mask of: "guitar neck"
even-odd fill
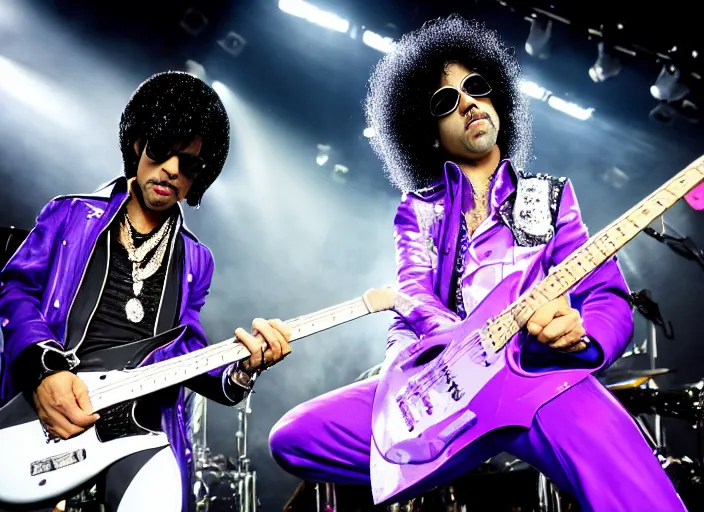
[[[489,322],[486,327],[493,348],[498,351],[526,324],[531,317],[542,305],[563,295],[590,273],[610,258],[641,231],[661,215],[704,179],[704,155],[692,163],[648,197],[632,208],[614,222],[592,237],[576,251],[551,270],[546,278]]]
[[[121,402],[156,392],[181,383],[210,371],[243,359],[251,355],[245,346],[233,337],[213,345],[157,363],[130,371],[127,378],[119,382],[94,389],[90,395],[95,411]],[[289,320],[285,323],[292,329],[291,342],[362,317],[371,313],[362,297],[314,313]]]

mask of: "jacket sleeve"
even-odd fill
[[[205,303],[206,296],[208,295],[214,270],[214,261],[209,250],[204,249],[205,261],[203,265],[204,271],[199,279],[194,279],[192,289],[189,294],[189,301],[181,324],[189,326],[190,339],[186,340],[187,345],[191,351],[208,346],[208,341],[200,321],[200,312]],[[246,397],[248,391],[232,382],[229,377],[235,365],[233,364],[221,367],[187,381],[183,384],[202,396],[224,405],[236,405]]]
[[[444,305],[439,297],[434,293],[433,280],[434,266],[432,253],[437,242],[433,239],[438,235],[432,231],[438,225],[432,221],[432,217],[419,219],[417,209],[431,209],[432,205],[425,203],[412,195],[404,195],[394,220],[394,236],[396,248],[397,278],[398,289],[401,294],[395,308],[397,314],[389,329],[387,337],[387,348],[400,341],[407,342],[441,329],[446,329],[460,321],[459,316]],[[421,229],[421,225],[431,224],[426,228]]]
[[[66,211],[61,200],[53,200],[44,207],[37,218],[35,225],[19,248],[0,273],[0,323],[2,327],[5,347],[3,357],[14,390],[22,389],[31,379],[32,383],[40,372],[42,351],[37,345],[43,341],[60,351],[61,346],[57,341],[56,334],[50,329],[41,311],[42,300],[48,278],[52,255],[64,229]]]
[[[611,258],[585,278],[569,292],[571,306],[580,311],[586,333],[591,339],[594,347],[575,355],[591,362],[596,366],[601,368],[609,366],[621,356],[633,334],[633,315],[629,300],[629,290],[615,257]],[[587,229],[582,220],[577,200],[571,183],[567,181],[563,189],[556,228],[549,264],[550,268],[563,261],[587,241],[589,237]]]

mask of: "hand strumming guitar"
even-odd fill
[[[586,348],[588,342],[580,313],[576,309],[571,308],[565,296],[562,296],[543,305],[536,311],[527,323],[527,329],[529,333],[537,337],[538,341],[548,344],[551,348],[565,352],[578,352]]]
[[[85,383],[74,374],[68,371],[62,371],[45,377],[33,393],[33,401],[38,413],[38,417],[48,432],[53,436],[65,439],[82,432],[96,422],[100,415],[94,413]]]
[[[64,439],[79,434],[99,420],[99,415],[93,412],[87,388],[81,379],[69,371],[62,371],[44,378],[33,394],[33,401],[38,413],[39,418],[46,429],[51,435]],[[250,350],[251,356],[242,363],[242,369],[249,373],[259,372],[277,363],[292,351],[288,343],[291,337],[291,329],[280,320],[254,319],[251,334],[240,328],[235,331],[235,336]]]
[[[289,343],[292,333],[291,328],[279,319],[269,320],[258,318],[253,320],[251,334],[242,328],[236,329],[235,335],[238,340],[243,343],[250,353],[250,357],[242,362],[242,370],[248,373],[260,372],[276,364],[289,354],[291,350]]]

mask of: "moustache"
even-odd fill
[[[474,115],[474,112],[471,112],[471,116],[469,120],[469,122],[470,122],[481,119],[485,119],[491,122],[492,121],[489,115],[485,113],[479,113],[476,115]]]
[[[487,120],[492,126],[494,125],[493,121],[489,115],[485,113],[477,113],[473,110],[469,112],[469,116],[464,116],[466,117],[465,128],[468,128],[470,124],[474,121],[482,119]]]

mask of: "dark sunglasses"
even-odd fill
[[[444,86],[437,90],[432,96],[430,102],[430,111],[432,116],[437,117],[443,117],[451,113],[458,107],[461,94],[460,90],[452,86]],[[484,97],[489,96],[492,91],[491,87],[487,81],[480,75],[476,73],[471,73],[464,78],[460,85],[461,91],[472,97]]]
[[[174,150],[174,144],[160,142],[156,140],[148,140],[145,150],[146,155],[152,160],[159,163],[165,162],[174,156],[177,156],[179,161],[179,171],[189,178],[194,179],[203,171],[206,166],[206,162],[198,156],[188,153]]]

